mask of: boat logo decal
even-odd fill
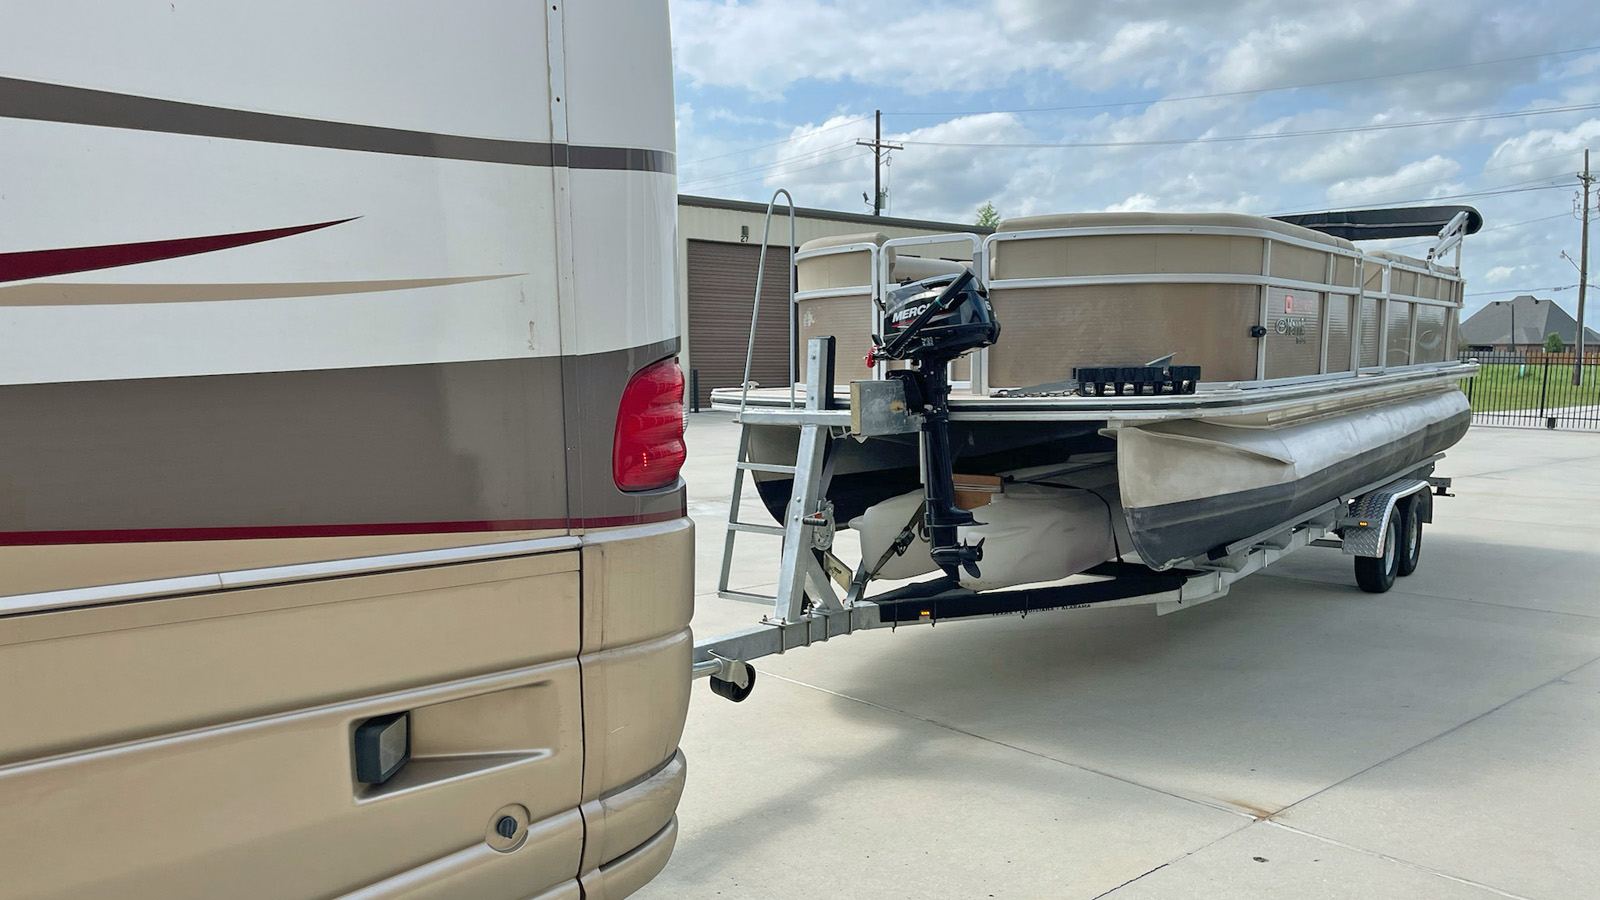
[[[1302,316],[1284,316],[1277,319],[1274,324],[1276,334],[1295,337],[1297,345],[1308,343],[1306,322],[1306,318]]]
[[[931,303],[926,303],[918,306],[908,307],[897,311],[892,315],[892,320],[894,324],[898,325],[904,322],[914,319],[928,309]]]

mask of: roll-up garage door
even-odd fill
[[[742,381],[760,251],[759,245],[725,243],[693,240],[688,242],[688,322],[690,365],[698,374],[699,404],[706,408],[712,388],[735,387]],[[750,379],[767,388],[787,385],[789,360],[788,253],[785,247],[771,247],[768,254]]]

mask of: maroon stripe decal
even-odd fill
[[[123,543],[377,536],[420,534],[529,531],[572,528],[599,528],[658,523],[684,517],[686,509],[633,515],[581,518],[526,519],[422,523],[394,523],[133,529],[76,530],[0,533],[0,546],[24,546]]]
[[[358,216],[344,219],[299,226],[231,234],[98,246],[0,253],[0,283],[132,265],[201,254],[284,238],[349,222]]]

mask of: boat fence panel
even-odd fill
[[[1326,328],[1327,347],[1326,352],[1327,365],[1326,372],[1349,372],[1352,343],[1351,329],[1353,296],[1341,294],[1331,294],[1327,303]]]
[[[1363,368],[1377,367],[1380,363],[1383,326],[1381,298],[1368,296],[1362,298],[1360,310],[1360,349],[1359,366]]]
[[[1411,320],[1413,303],[1391,298],[1388,302],[1386,330],[1387,352],[1384,365],[1391,367],[1411,364]]]
[[[1364,252],[1348,241],[1269,220],[1229,215],[1083,214],[1014,221],[987,238],[965,233],[888,240],[876,232],[810,241],[797,253],[799,339],[832,334],[842,341],[834,389],[842,392],[851,381],[886,377],[887,366],[868,367],[851,348],[881,326],[880,295],[892,285],[936,273],[945,265],[969,264],[989,289],[992,308],[1006,332],[1000,343],[953,362],[950,377],[960,391],[977,394],[1054,384],[1071,386],[1075,370],[1084,367],[1137,367],[1169,356],[1176,365],[1201,366],[1201,383],[1246,387],[1380,372],[1390,368],[1449,363],[1462,291],[1458,269],[1389,252]]]
[[[1271,379],[1319,374],[1322,346],[1321,324],[1321,293],[1274,288],[1269,291],[1268,305],[1269,313],[1268,333],[1266,337],[1266,378]]]
[[[1447,307],[1423,304],[1418,304],[1414,310],[1416,321],[1415,362],[1420,363],[1442,362],[1447,358],[1448,348],[1446,343],[1447,333]]]

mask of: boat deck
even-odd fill
[[[1265,425],[1326,410],[1345,409],[1469,377],[1477,373],[1476,363],[1450,362],[1352,376],[1348,373],[1272,383],[1201,383],[1194,394],[1082,396],[993,396],[955,390],[949,399],[953,421],[1096,421],[1141,422],[1196,418],[1217,419],[1230,418]],[[850,390],[835,389],[833,409],[820,411],[805,410],[806,386],[798,384],[792,394],[788,387],[750,389],[747,396],[738,388],[723,388],[712,391],[712,409],[743,413],[744,421],[754,424],[795,425],[811,421],[849,424]]]

